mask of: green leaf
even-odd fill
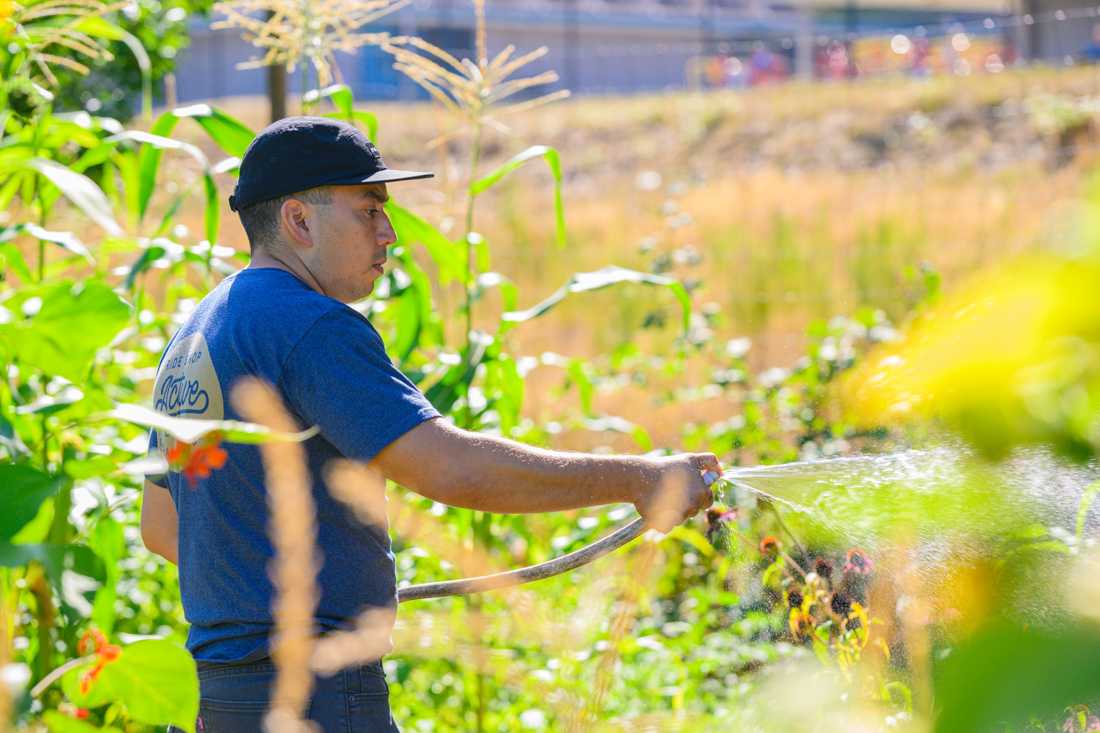
[[[97,522],[89,536],[89,545],[104,562],[108,579],[96,593],[91,619],[94,626],[109,635],[112,631],[115,623],[115,603],[118,592],[117,588],[120,575],[119,563],[124,556],[126,549],[122,524],[108,516],[103,516]]]
[[[407,246],[412,243],[422,243],[437,267],[440,282],[445,285],[454,280],[462,281],[465,276],[465,265],[461,249],[431,225],[410,212],[400,207],[392,199],[384,206],[400,242],[404,242]]]
[[[483,340],[473,343],[473,350],[467,359],[464,354],[460,362],[450,367],[439,381],[426,390],[425,395],[432,404],[443,414],[448,414],[460,396],[464,393],[466,388],[471,382],[480,364],[485,360],[488,346]]]
[[[85,721],[74,718],[54,710],[43,711],[42,719],[51,733],[89,733],[120,732],[118,728],[112,727],[99,728]]]
[[[181,119],[194,119],[221,149],[234,158],[241,158],[255,134],[239,120],[205,104],[198,104],[166,112],[158,118],[150,129],[149,134],[166,139],[171,134]],[[139,220],[143,218],[156,185],[163,149],[148,144],[143,146],[140,156],[139,171],[140,191],[138,208]],[[211,216],[209,210],[211,195],[209,181],[207,187],[207,233],[211,228]],[[224,161],[216,166],[211,172],[219,172],[224,167]],[[209,241],[214,242],[214,238],[208,237]]]
[[[34,518],[45,500],[57,493],[64,482],[64,477],[52,476],[27,465],[15,464],[0,464],[0,494],[4,511],[0,513],[0,541],[8,541],[24,526]]]
[[[139,154],[138,175],[139,187],[137,205],[137,213],[139,221],[143,220],[152,194],[156,187],[156,181],[163,150],[153,145],[143,145]],[[154,122],[149,134],[164,138],[171,134],[180,119],[171,111],[162,115]]]
[[[89,178],[62,165],[51,160],[33,158],[24,163],[27,167],[36,171],[60,190],[62,194],[98,225],[110,234],[117,236],[122,235],[122,230],[115,220],[110,203],[102,190]]]
[[[90,262],[94,262],[91,254],[87,247],[71,232],[47,230],[33,223],[24,223],[0,230],[0,241],[5,243],[17,236],[24,233],[37,239],[55,244],[70,252],[83,258]]]
[[[303,96],[303,100],[308,104],[314,104],[322,99],[330,99],[340,114],[347,120],[352,111],[354,99],[351,90],[347,85],[339,84],[334,84],[321,89],[312,89]]]
[[[568,365],[567,370],[571,383],[577,388],[583,414],[587,417],[594,417],[593,408],[594,385],[587,372],[587,362],[580,359],[571,359]]]
[[[60,581],[63,571],[68,570],[101,581],[105,578],[104,565],[90,548],[84,545],[74,544],[51,544],[47,543],[29,544],[20,544],[0,543],[0,567],[23,567],[33,561],[37,561],[45,567],[47,574],[55,583]]]
[[[206,200],[204,215],[206,238],[212,243],[216,242],[220,215],[217,187],[214,181],[209,161],[199,148],[193,145],[164,136],[138,131],[126,131],[107,138],[107,142],[128,141],[136,141],[160,151],[175,150],[187,154],[199,163],[203,170],[203,177]],[[139,182],[140,190],[138,204],[139,221],[144,217],[155,184],[156,166],[147,169],[143,165],[139,172]]]
[[[33,282],[35,278],[32,274],[28,265],[21,251],[14,244],[0,244],[0,270],[10,267],[11,270],[15,272],[24,283]]]
[[[13,455],[28,455],[30,452],[17,433],[13,424],[2,414],[0,414],[0,446],[6,449]]]
[[[123,404],[116,407],[106,416],[146,427],[163,431],[186,443],[193,443],[211,432],[218,431],[223,434],[223,440],[233,443],[256,444],[268,442],[301,442],[317,435],[320,430],[316,427],[297,433],[283,433],[255,424],[238,421],[222,420],[191,419],[168,416],[142,406],[130,404]]]
[[[62,687],[68,699],[79,707],[94,708],[113,702],[122,703],[131,719],[153,725],[173,724],[187,731],[194,731],[199,705],[199,689],[195,662],[187,650],[175,643],[158,639],[147,639],[123,646],[117,660],[106,664],[89,686],[86,694],[81,693],[81,677],[94,666],[94,662],[72,669],[62,677]]]
[[[130,306],[105,284],[96,280],[80,284],[67,282],[20,291],[19,297],[24,304],[32,297],[41,298],[41,306],[35,315],[0,327],[0,342],[5,342],[10,354],[49,373],[63,376],[77,383],[82,382],[88,366],[99,349],[107,345],[129,323]]]
[[[686,289],[679,281],[669,277],[625,269],[615,266],[610,266],[594,272],[574,274],[564,286],[540,303],[524,311],[505,312],[502,316],[502,320],[512,323],[521,323],[541,316],[558,304],[569,294],[598,290],[613,285],[626,282],[666,287],[672,291],[680,303],[682,310],[682,323],[684,331],[688,330],[691,312],[691,301]]]
[[[935,666],[933,676],[934,696],[939,712],[934,729],[938,733],[977,733],[1015,728],[1033,718],[1044,719],[1057,717],[1065,707],[1095,698],[1100,691],[1100,629],[1087,626],[1069,626],[1056,628],[995,626],[980,632],[957,646]]]
[[[254,132],[239,120],[217,109],[205,104],[197,104],[173,110],[172,114],[181,119],[189,118],[195,120],[207,133],[214,142],[229,156],[242,157],[255,136]]]
[[[218,190],[213,177],[208,170],[204,175],[205,208],[204,213],[205,234],[206,238],[212,245],[217,243],[220,217],[220,208],[218,198]]]
[[[128,291],[132,291],[134,287],[137,277],[152,267],[154,263],[166,253],[166,249],[162,246],[153,244],[147,247],[133,264],[132,264],[123,284],[124,288]]]
[[[470,187],[470,196],[477,196],[497,183],[506,176],[529,161],[539,158],[545,160],[554,179],[554,193],[556,240],[559,247],[564,247],[566,243],[566,233],[563,202],[562,201],[562,174],[559,152],[554,148],[542,145],[536,145],[525,150],[482,178],[472,183]]]

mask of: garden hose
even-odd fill
[[[499,573],[475,577],[407,586],[398,590],[398,603],[402,602],[456,595],[466,595],[528,583],[564,573],[584,565],[615,550],[641,535],[648,528],[644,518],[638,517],[607,535],[571,553],[537,564]],[[702,476],[705,483],[709,488],[720,477],[717,473],[709,471]]]

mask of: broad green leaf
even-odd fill
[[[234,158],[241,158],[255,134],[240,121],[208,105],[198,104],[166,112],[158,118],[150,129],[150,134],[164,138],[169,137],[180,120],[189,118],[196,121],[222,150]],[[149,145],[144,145],[140,154],[139,175],[140,180],[139,219],[144,217],[157,182],[160,163],[163,153],[162,149]],[[210,172],[220,172],[220,164]],[[209,212],[207,218],[207,231],[210,227]],[[207,194],[209,206],[210,191],[208,186]]]
[[[180,119],[189,118],[195,120],[208,134],[213,141],[229,156],[242,157],[256,134],[240,121],[222,111],[205,104],[197,104],[190,106],[176,109],[171,113]]]
[[[933,676],[934,696],[939,713],[934,726],[936,733],[974,733],[1021,729],[1031,719],[1056,718],[1067,706],[1096,699],[1100,691],[1100,629],[1090,626],[1068,626],[1056,628],[995,626],[980,632],[957,645],[935,666]]]
[[[64,477],[52,476],[27,465],[17,464],[0,464],[0,503],[5,508],[0,514],[0,541],[8,541],[25,525],[35,517],[41,505],[47,498],[56,494],[64,482]]]
[[[26,161],[26,165],[40,174],[56,187],[67,198],[95,223],[110,234],[117,236],[122,235],[122,230],[116,221],[109,201],[101,189],[89,178],[62,165],[51,160],[35,158]]]
[[[506,176],[529,161],[540,158],[545,160],[554,179],[554,195],[556,240],[559,247],[565,246],[567,239],[562,198],[562,174],[559,152],[554,148],[542,145],[535,145],[520,153],[485,176],[470,185],[470,196],[477,196],[497,183]]]
[[[62,688],[69,700],[80,707],[95,708],[113,702],[122,703],[130,717],[137,721],[153,725],[173,724],[187,731],[194,731],[199,705],[199,689],[195,662],[187,650],[175,643],[158,639],[147,639],[123,646],[117,659],[105,665],[89,685],[86,693],[81,693],[81,679],[95,662],[72,669],[62,677]]]
[[[41,563],[52,581],[59,584],[63,571],[68,570],[101,581],[105,578],[103,563],[93,551],[85,545],[40,543],[36,544],[20,544],[0,543],[0,567],[23,567],[33,561]]]
[[[0,327],[0,342],[5,343],[9,353],[17,355],[20,359],[49,373],[63,376],[77,383],[83,381],[85,371],[99,349],[108,344],[129,322],[130,306],[105,284],[96,280],[81,284],[63,283],[20,291],[20,297],[24,303],[34,296],[42,299],[37,314]]]
[[[284,433],[272,430],[260,425],[238,421],[222,420],[191,419],[168,416],[142,406],[130,404],[116,406],[107,416],[112,418],[163,431],[186,443],[193,443],[209,433],[217,431],[223,433],[223,440],[233,443],[256,444],[268,442],[299,442],[309,439],[318,433],[319,429],[315,427],[296,433]]]
[[[391,199],[385,206],[399,240],[407,246],[413,243],[423,244],[437,267],[440,282],[445,285],[455,280],[462,281],[465,275],[465,265],[461,249],[430,224],[399,206]]]
[[[0,230],[0,242],[7,242],[22,233],[40,240],[55,244],[72,253],[92,262],[93,258],[87,247],[71,232],[47,230],[33,223],[24,223]]]
[[[122,733],[119,729],[112,726],[101,728],[84,721],[69,716],[55,710],[45,710],[42,715],[42,719],[51,733]]]
[[[598,290],[618,283],[638,283],[670,288],[682,307],[682,323],[684,331],[688,330],[691,312],[690,297],[682,284],[673,278],[630,270],[614,266],[610,266],[594,272],[574,274],[564,286],[543,301],[528,310],[503,313],[502,320],[512,323],[521,323],[541,316],[559,303],[569,294]]]

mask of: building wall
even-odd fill
[[[1028,27],[1026,37],[1028,58],[1058,63],[1076,60],[1092,38],[1093,28],[1100,18],[1078,17],[1082,14],[1073,10],[1085,10],[1096,7],[1096,3],[1083,0],[1024,0],[1024,12],[1042,20]],[[1066,12],[1067,18],[1060,21],[1050,16],[1060,10]]]
[[[720,39],[790,35],[799,24],[791,11],[761,13],[759,7],[739,5],[738,0],[632,0],[563,2],[559,0],[490,3],[488,16],[490,55],[511,42],[520,54],[547,45],[549,54],[521,71],[524,76],[550,69],[557,71],[562,81],[538,91],[567,87],[576,93],[623,93],[682,88],[689,83],[688,65],[702,53],[712,53]],[[191,29],[191,47],[181,53],[176,74],[176,91],[179,102],[265,92],[265,74],[262,69],[236,70],[236,65],[257,55],[233,29],[212,31],[206,23],[197,23]],[[448,0],[419,0],[416,6],[391,16],[378,30],[421,35],[461,57],[473,55],[472,11],[457,12]],[[415,99],[427,96],[417,86],[392,69],[392,57],[375,47],[365,46],[354,55],[342,54],[337,59],[344,79],[361,99]],[[301,85],[298,73],[288,79],[292,92]]]

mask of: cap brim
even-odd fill
[[[362,183],[383,183],[407,180],[413,180],[430,178],[434,176],[433,172],[412,171],[392,169],[383,169],[359,181]]]

